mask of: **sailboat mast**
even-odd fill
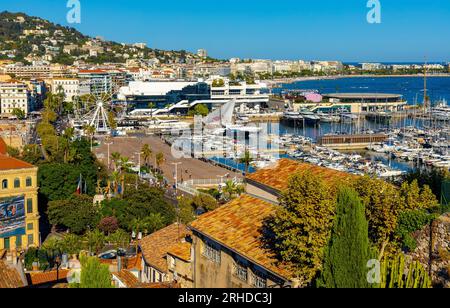
[[[424,71],[424,110],[426,113],[426,109],[428,106],[427,87],[427,62],[425,58]]]

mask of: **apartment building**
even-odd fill
[[[177,281],[183,287],[193,287],[191,259],[191,249],[190,236],[191,232],[182,224],[176,223],[166,227],[143,238],[139,243],[139,247],[142,253],[141,282],[146,283],[161,283]]]
[[[11,116],[14,109],[19,109],[23,111],[26,116],[30,112],[34,110],[34,99],[31,95],[26,84],[18,81],[10,81],[6,82],[0,83],[0,114],[3,116]]]
[[[29,79],[43,79],[57,77],[65,77],[70,75],[70,72],[66,66],[58,65],[22,65],[14,64],[12,65],[7,65],[5,70],[6,74],[15,76],[16,78]]]
[[[107,93],[112,94],[113,89],[112,78],[110,74],[106,70],[102,70],[96,69],[98,70],[79,70],[78,75],[79,79],[86,81],[89,85],[90,89],[90,93],[94,95],[100,95],[103,93]]]
[[[64,95],[66,102],[73,102],[74,97],[78,97],[84,95],[90,94],[90,85],[88,81],[81,81],[75,78],[59,78],[51,80],[51,91],[55,93],[61,91]]]
[[[51,70],[50,66],[46,65],[9,65],[7,66],[6,67],[6,74],[13,75],[17,78],[23,78],[27,79],[32,78],[47,78],[51,77]]]
[[[38,200],[37,174],[38,168],[32,165],[6,155],[6,143],[0,138],[0,241],[0,250],[4,249],[10,252],[17,252],[28,247],[32,247],[39,246],[39,223]]]

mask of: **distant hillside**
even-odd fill
[[[120,44],[116,42],[93,38],[85,35],[73,28],[59,25],[38,17],[29,16],[23,13],[18,13],[2,12],[0,15],[0,59],[10,59],[15,61],[28,62],[26,59],[44,58],[54,63],[71,64],[76,60],[82,60],[89,63],[96,63],[100,64],[108,62],[117,63],[122,63],[129,59],[157,59],[162,63],[185,63],[189,61],[199,61],[200,59],[197,55],[184,51],[167,51],[148,48],[139,48],[129,45]],[[64,52],[65,46],[72,46],[72,52]],[[94,54],[90,53],[89,49],[99,50],[98,54]]]

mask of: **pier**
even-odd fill
[[[338,150],[346,150],[365,149],[370,145],[374,143],[381,143],[387,140],[388,136],[384,134],[362,134],[358,135],[330,135],[319,137],[318,144],[325,147]]]

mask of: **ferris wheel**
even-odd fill
[[[73,103],[74,109],[74,114],[73,125],[75,129],[84,130],[86,126],[94,127],[96,135],[102,135],[109,134],[112,132],[109,114],[112,110],[112,96],[107,93],[102,93],[100,94],[90,94],[75,98]]]

